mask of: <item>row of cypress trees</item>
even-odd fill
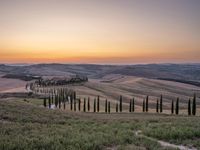
[[[44,107],[48,107],[51,108],[51,104],[55,104],[56,109],[57,107],[61,108],[62,103],[63,105],[64,110],[66,107],[66,102],[70,103],[70,110],[73,111],[71,110],[77,111],[77,103],[78,105],[78,111],[81,111],[81,99],[76,97],[76,92],[71,92],[71,94],[70,94],[63,89],[60,89],[56,92],[52,92],[55,94],[46,98],[45,96],[44,101]],[[188,115],[196,115],[196,95],[194,94],[193,100],[192,102],[189,98],[188,105]],[[175,114],[178,115],[179,113],[179,98],[177,98],[174,104],[174,100],[172,100],[171,105],[171,114]],[[156,112],[158,113],[162,113],[163,111],[163,97],[161,94],[160,99],[157,99],[156,108]],[[93,105],[93,112],[100,112],[100,96],[97,96],[97,98],[94,98]],[[83,112],[90,112],[90,99],[88,96],[88,99],[84,98],[83,103]],[[143,100],[143,104],[142,111],[144,112],[148,112],[149,110],[149,96],[148,96]],[[122,96],[120,96],[119,100],[119,104],[117,101],[116,106],[116,112],[122,112],[123,106],[123,102]],[[130,99],[129,108],[129,112],[135,112],[135,102],[134,98],[132,99]],[[105,113],[110,113],[111,109],[111,103],[106,98],[105,103]],[[47,101],[48,99],[48,103],[47,105]]]
[[[193,99],[192,104],[192,108],[191,105],[191,101],[189,98],[188,105],[188,115],[194,115],[195,117],[196,113],[196,95],[195,93]]]

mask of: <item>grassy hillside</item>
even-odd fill
[[[50,110],[40,106],[40,100],[27,99],[29,102],[13,98],[8,100],[0,100],[0,149],[53,149],[51,150],[60,149],[92,149],[90,150],[99,149],[166,149],[173,149],[161,146],[156,140],[159,139],[178,144],[185,144],[189,146],[194,146],[200,149],[200,117],[175,116],[154,114],[138,113],[131,114],[125,113],[120,114],[88,113],[75,113],[67,111],[57,110]],[[136,134],[139,129],[143,136],[139,136]]]

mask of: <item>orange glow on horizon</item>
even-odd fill
[[[0,19],[1,23],[0,30],[0,63],[18,63],[22,62],[29,63],[49,63],[53,62],[68,63],[131,63],[188,62],[200,62],[200,48],[199,11],[200,9],[198,4],[188,5],[189,2],[174,2],[162,1],[154,2],[147,0],[145,2],[132,0],[120,1],[111,0],[109,1],[85,1],[79,0],[75,1],[60,1],[48,0],[40,1],[23,0],[8,2],[9,1],[0,2]]]

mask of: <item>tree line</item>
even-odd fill
[[[97,97],[93,99],[93,104],[91,104],[91,102],[90,97],[86,98],[84,98],[82,102],[81,99],[77,97],[77,95],[75,91],[69,90],[66,88],[62,88],[60,89],[52,90],[46,93],[49,93],[49,96],[45,96],[43,100],[43,103],[44,107],[52,108],[52,104],[55,108],[57,108],[61,109],[62,105],[64,110],[66,109],[66,104],[70,105],[70,110],[73,111],[94,112],[100,112],[100,101],[101,101],[100,96],[97,96]],[[196,115],[196,94],[194,94],[193,98],[188,100],[188,115]],[[175,99],[177,100],[172,100],[171,105],[171,114],[175,114],[178,115],[179,113],[180,106],[179,105],[179,98]],[[163,111],[163,97],[162,94],[158,100],[157,98],[155,112],[158,113],[162,113]],[[115,110],[114,112],[124,112],[122,111],[126,109],[123,106],[123,98],[121,95],[116,103]],[[147,97],[143,100],[142,107],[142,111],[144,112],[148,112],[149,110],[149,96],[145,96]],[[106,99],[102,101],[106,104],[104,106],[104,110],[101,110],[101,112],[110,113],[111,113],[111,102]],[[129,112],[135,112],[135,100],[136,99],[132,98],[129,103]],[[90,106],[93,105],[93,107]],[[90,109],[93,108],[93,110]]]

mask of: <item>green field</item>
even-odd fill
[[[180,145],[185,145],[189,147],[193,147],[200,149],[200,117],[174,116],[161,114],[139,113],[113,113],[109,114],[101,113],[90,113],[74,112],[59,110],[50,110],[39,105],[43,103],[41,100],[28,99],[28,103],[27,101],[12,98],[14,99],[0,100],[0,149],[2,150],[31,149],[60,150],[64,149],[75,150],[116,149],[147,149],[151,150],[164,149],[172,149],[172,147],[165,147],[159,144],[156,140],[161,140]],[[140,131],[141,135],[135,134]]]

